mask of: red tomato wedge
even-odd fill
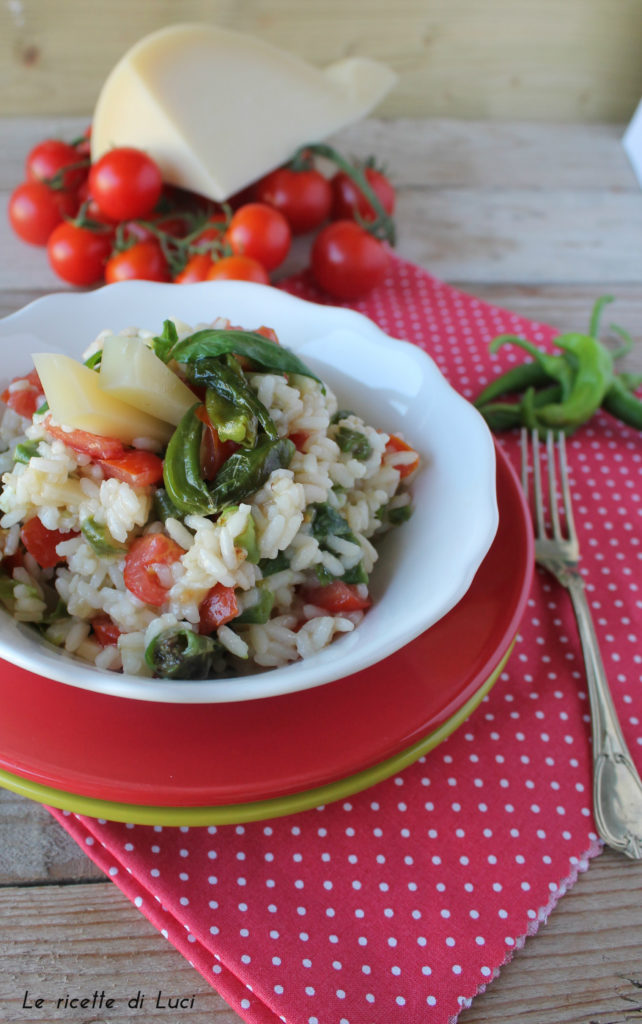
[[[12,390],[11,385],[0,394],[0,399],[14,411],[25,418],[31,419],[39,404],[43,389],[36,370],[34,369],[28,374],[22,377],[15,378],[12,384],[25,383],[22,387]]]
[[[415,471],[419,463],[419,456],[412,447],[396,435],[391,435],[385,449],[388,453],[401,451],[414,453],[416,457],[413,461],[397,466],[401,479],[405,478]]]
[[[211,634],[220,626],[232,620],[238,615],[239,611],[234,589],[219,583],[211,588],[199,607],[200,616],[199,625],[199,634]]]
[[[145,603],[159,607],[165,602],[168,589],[159,579],[157,569],[163,566],[168,566],[179,560],[185,552],[174,540],[162,534],[156,533],[145,535],[136,539],[129,550],[125,560],[124,581],[128,590]]]
[[[107,477],[114,477],[135,487],[143,487],[150,486],[160,483],[163,478],[163,463],[160,457],[152,452],[141,450],[129,450],[114,458],[102,459],[98,460],[104,472]]]
[[[60,543],[78,536],[77,532],[71,532],[64,533],[58,530],[51,530],[45,527],[37,516],[25,522],[20,533],[21,540],[28,553],[31,554],[41,568],[52,568],[65,560],[65,556],[61,556],[56,553],[56,546]]]
[[[97,640],[103,647],[112,646],[117,644],[118,638],[121,634],[121,631],[107,614],[103,614],[95,617],[91,620],[91,625]]]
[[[123,443],[119,439],[104,437],[82,430],[72,430],[68,431],[59,426],[52,423],[51,416],[47,416],[44,424],[46,431],[53,437],[61,441],[68,447],[80,454],[86,455],[94,459],[114,459],[122,455],[125,451]]]
[[[372,604],[370,598],[360,596],[356,585],[344,583],[341,579],[324,586],[312,586],[303,588],[303,596],[306,602],[313,604],[328,611],[333,614],[338,614],[343,612],[367,610]]]
[[[206,429],[203,433],[201,449],[201,469],[205,480],[210,481],[214,479],[224,462],[238,449],[239,445],[232,441],[221,442],[216,429],[212,424],[207,414],[205,406],[200,406],[196,412],[197,417],[204,423]]]

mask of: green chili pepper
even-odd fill
[[[499,431],[521,427],[524,423],[522,400],[513,402],[489,402],[478,407],[481,414],[489,425],[490,429]],[[532,402],[535,409],[539,406],[558,401],[561,397],[561,387],[557,383],[533,392]]]
[[[269,619],[274,604],[275,596],[273,592],[267,587],[258,587],[259,595],[256,603],[244,609],[244,611],[234,619],[234,625],[239,624],[265,624]]]
[[[195,413],[200,404],[196,403],[181,419],[168,444],[163,465],[163,478],[165,490],[171,503],[183,513],[212,514],[216,509],[206,483],[201,474],[201,460],[200,453],[203,424]]]
[[[372,453],[372,447],[366,435],[359,431],[344,426],[340,426],[334,434],[334,439],[342,452],[351,454],[353,458],[359,461],[366,461]]]
[[[208,328],[197,332],[177,343],[169,350],[172,358],[181,363],[193,363],[202,359],[216,357],[227,354],[237,354],[248,358],[262,370],[306,376],[321,382],[317,376],[290,350],[255,332]]]
[[[184,627],[171,627],[160,632],[148,645],[145,652],[145,660],[148,666],[153,669],[156,676],[172,679],[207,679],[219,674],[223,666],[222,646],[211,636],[199,635]]]
[[[239,375],[217,359],[203,358],[196,363],[190,364],[188,373],[192,382],[210,389],[237,409],[237,417],[240,411],[251,422],[255,417],[270,438],[275,439],[279,436],[276,428],[266,408],[249,386],[243,375]]]
[[[539,382],[533,381],[524,386],[538,386],[538,383],[548,383],[551,379],[557,381],[561,385],[563,398],[570,393],[573,383],[573,371],[567,360],[562,357],[545,352],[526,339],[507,334],[496,337],[489,346],[491,352],[495,352],[505,344],[511,343],[530,353],[541,370],[546,376],[546,381],[540,380]]]
[[[543,427],[574,428],[589,419],[600,407],[613,378],[613,360],[609,351],[593,335],[566,334],[556,338],[556,344],[575,358],[577,366],[572,382],[570,391],[559,401],[542,407],[538,410],[537,418]]]
[[[259,561],[258,565],[263,577],[267,577],[286,570],[290,568],[290,562],[284,552],[279,552],[274,559],[263,558]]]
[[[330,424],[334,425],[343,420],[355,415],[355,413],[351,410],[344,409],[340,409],[334,413],[330,419]]]
[[[474,404],[478,409],[492,402],[503,395],[522,392],[528,387],[539,387],[550,383],[550,375],[537,360],[523,363],[511,368],[506,372],[493,379],[474,400]]]
[[[185,513],[175,506],[164,488],[158,487],[155,491],[153,501],[156,518],[164,522],[169,518],[174,518],[181,521]]]
[[[330,537],[337,537],[358,545],[358,541],[343,515],[327,503],[317,503],[312,506],[313,517],[311,525],[312,535],[318,542],[321,549],[334,554],[328,543]],[[319,581],[324,584],[328,584],[338,578],[347,583],[368,583],[368,577],[361,560],[358,563],[339,577],[334,576],[323,565],[318,565],[315,570]]]
[[[84,365],[90,369],[99,370],[101,364],[102,358],[102,349],[94,353],[90,356],[84,361]]]
[[[246,524],[241,532],[234,539],[235,545],[244,548],[247,553],[246,561],[252,564],[258,564],[260,557],[259,549],[256,534],[256,529],[254,519],[251,512],[247,518]],[[238,506],[228,506],[221,514],[218,521],[222,526],[238,510]]]
[[[608,412],[625,423],[642,431],[642,402],[619,378],[615,377],[604,398],[603,405]]]
[[[16,581],[12,579],[5,573],[0,570],[0,603],[3,604],[9,613],[13,615],[15,611],[15,602],[14,593]]]
[[[228,505],[237,504],[260,488],[267,480],[273,471],[280,468],[287,468],[296,450],[293,442],[286,438],[265,439],[253,449],[240,449],[229,457],[218,472],[212,489],[208,496],[210,501],[214,506],[214,511],[220,511]]]
[[[219,394],[209,387],[206,393],[205,405],[210,421],[217,432],[219,439],[223,442],[231,440],[249,447],[255,443],[257,431],[257,417],[252,415],[247,411],[240,411],[233,402]]]
[[[642,384],[642,374],[634,373],[623,371],[616,375],[616,379],[627,389],[632,392],[635,392]]]
[[[26,441],[16,445],[13,455],[14,461],[24,464],[28,464],[31,458],[38,455],[38,441]]]
[[[122,555],[127,546],[114,540],[105,525],[97,523],[93,517],[89,517],[81,523],[81,532],[96,554],[101,556]]]

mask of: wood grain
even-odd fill
[[[364,55],[387,62],[399,75],[398,85],[379,109],[387,117],[449,116],[490,119],[523,118],[564,122],[575,121],[628,120],[642,94],[642,66],[639,56],[642,33],[639,0],[598,0],[437,0],[405,0],[392,4],[387,0],[327,0],[323,5],[286,0],[249,0],[235,5],[224,0],[162,0],[131,5],[130,0],[113,0],[108,4],[87,3],[83,0],[15,0],[0,7],[0,65],[3,69],[0,112],[12,114],[91,112],[104,79],[124,51],[152,30],[175,22],[204,20],[258,36],[321,67],[345,56]]]
[[[585,124],[565,126],[544,124],[372,119],[342,133],[336,140],[347,153],[375,153],[389,165],[399,191],[400,255],[416,259],[434,274],[485,300],[565,331],[585,324],[592,302],[606,287],[617,299],[612,318],[633,330],[637,346],[625,365],[642,370],[642,266],[640,258],[642,195],[619,144],[621,125]],[[88,1024],[127,1024],[144,1019],[125,1002],[140,989],[154,996],[159,989],[180,996],[195,995],[194,1007],[179,1014],[149,1010],[144,1018],[170,1024],[239,1024],[240,1019],[102,874],[41,806],[0,790],[0,1020],[8,1024],[29,1019],[35,1024],[82,1018]],[[592,1024],[620,1024],[642,1020],[642,866],[606,851],[557,906],[549,920],[461,1016],[461,1024]],[[0,222],[0,315],[6,315],[47,291],[66,288],[47,268],[45,252],[19,243]],[[86,120],[57,116],[1,121],[0,203],[22,176],[22,162],[29,147],[48,134],[72,137]],[[21,1006],[26,989],[50,1000],[66,994],[91,995],[97,988],[121,1000],[115,1010],[83,1018],[49,1003],[38,1012]],[[307,241],[303,240],[292,255],[291,269],[305,262]]]

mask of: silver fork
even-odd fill
[[[529,432],[524,428],[521,435],[522,485],[528,499],[529,493],[529,464],[532,472],[535,515],[535,560],[556,577],[569,592],[577,622],[585,664],[591,710],[593,746],[593,791],[594,813],[598,832],[607,844],[634,859],[642,859],[642,782],[624,740],[611,696],[581,575],[578,568],[580,553],[573,517],[564,436],[561,432],[555,445],[552,431],[547,432],[546,443],[551,532],[547,532],[539,438],[536,430],[530,434],[531,459],[529,456]],[[565,528],[563,532],[558,502],[558,490],[561,494]],[[559,484],[556,466],[559,461]]]

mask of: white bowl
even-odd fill
[[[412,485],[414,514],[406,524],[384,536],[379,544],[380,558],[371,577],[373,606],[359,626],[311,658],[249,676],[202,681],[152,680],[98,669],[43,642],[33,630],[0,611],[0,657],[40,675],[81,688],[129,698],[178,703],[237,701],[272,696],[314,687],[362,670],[395,652],[443,617],[464,595],[493,540],[499,522],[495,490],[495,454],[492,438],[480,414],[450,387],[431,359],[416,346],[388,337],[366,317],[351,310],[313,304],[268,286],[238,282],[213,282],[181,286],[143,282],[125,282],[85,293],[61,293],[42,298],[0,322],[0,385],[31,368],[30,352],[48,349],[78,356],[101,330],[137,326],[160,331],[164,319],[174,315],[191,324],[224,316],[249,329],[263,324],[275,328],[282,344],[296,351],[336,393],[341,407],[351,407],[374,426],[389,432],[401,432],[421,454],[422,466]]]

